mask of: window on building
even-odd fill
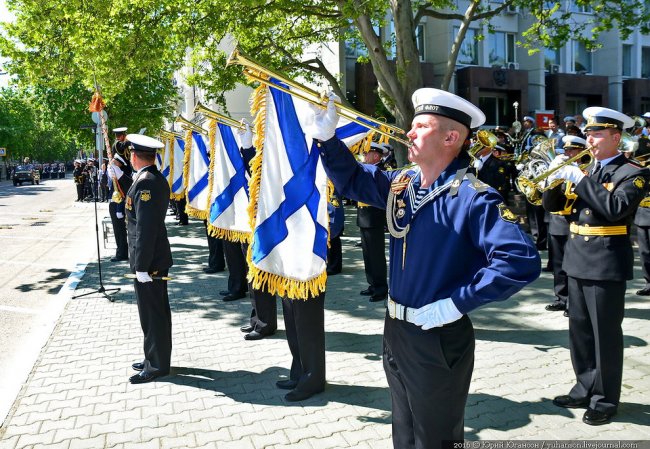
[[[488,34],[487,43],[487,47],[489,60],[489,64],[492,66],[506,67],[508,62],[515,62],[515,36],[511,33],[496,32],[492,34]]]
[[[592,53],[587,50],[585,44],[579,41],[573,41],[573,68],[576,73],[592,73]]]
[[[418,50],[420,60],[422,63],[425,59],[425,32],[424,25],[420,23],[417,27],[415,31],[415,36],[416,46]],[[390,54],[389,59],[396,59],[396,46],[395,35],[394,22],[395,21],[391,20],[388,31],[389,31],[389,36],[387,36],[391,43],[390,50]]]
[[[642,47],[641,64],[641,77],[644,78],[650,78],[650,47]]]
[[[507,114],[506,113],[507,98],[506,94],[492,93],[490,94],[485,94],[479,97],[479,107],[484,113],[486,117],[485,125],[483,126],[494,127],[504,125],[508,126]]]
[[[632,45],[626,44],[622,44],[622,76],[628,77],[632,76]]]
[[[572,12],[587,13],[591,13],[592,9],[590,5],[587,5],[583,3],[585,2],[580,2],[580,3],[575,0],[568,0],[567,9]]]
[[[545,63],[544,61],[546,71],[552,72],[551,66],[560,66],[560,55],[559,50],[555,49],[545,48],[544,53]]]
[[[476,40],[477,31],[473,29],[468,29],[465,36],[458,54],[457,64],[464,65],[478,65],[478,43]],[[458,34],[459,28],[455,26],[455,31],[454,35],[457,36]]]

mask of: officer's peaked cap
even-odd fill
[[[131,144],[134,151],[149,153],[155,153],[159,149],[163,148],[165,146],[162,142],[151,137],[139,134],[127,134],[127,139]]]
[[[113,131],[116,134],[122,134],[126,132],[128,128],[126,127],[117,127],[119,128],[114,128]]]
[[[586,140],[577,136],[567,135],[562,138],[563,148],[568,149],[585,149],[587,145]]]
[[[583,116],[587,118],[587,123],[585,126],[585,130],[600,130],[610,128],[621,130],[632,127],[635,123],[633,119],[625,114],[612,109],[597,106],[595,107],[588,107],[583,112]]]

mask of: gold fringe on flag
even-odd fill
[[[261,270],[252,263],[252,242],[254,235],[254,230],[247,252],[248,274],[248,279],[252,284],[253,288],[263,290],[271,294],[276,294],[291,299],[298,299],[307,300],[325,291],[327,277],[326,270],[315,278],[304,281],[289,278]],[[251,175],[249,183],[249,189],[250,199],[248,209],[249,218],[251,229],[255,229],[259,198],[262,171],[263,147],[265,137],[266,117],[266,105],[268,90],[265,85],[261,85],[255,89],[251,101],[251,115],[255,117],[254,121],[256,154],[251,163]]]
[[[186,129],[185,138],[184,163],[184,194],[186,198],[186,204],[185,211],[189,216],[203,220],[207,220],[208,212],[204,210],[202,211],[191,206],[190,205],[190,201],[188,195],[187,197],[188,191],[190,162],[192,146],[192,129]]]
[[[224,239],[231,242],[240,243],[250,243],[251,237],[251,233],[249,232],[232,230],[216,227],[211,224],[208,224],[208,233],[212,236],[218,238]]]

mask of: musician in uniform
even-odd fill
[[[646,196],[640,203],[635,216],[634,223],[637,227],[637,239],[639,256],[641,263],[641,268],[645,282],[645,286],[641,289],[636,291],[636,294],[642,296],[650,296],[650,196]]]
[[[77,197],[76,201],[79,202],[83,201],[84,197],[84,180],[83,169],[81,165],[81,161],[78,159],[74,160],[73,178],[76,189]]]
[[[553,274],[554,282],[554,291],[556,298],[554,302],[545,306],[546,311],[563,311],[566,317],[568,314],[568,279],[567,274],[563,267],[563,262],[565,251],[565,246],[569,236],[569,223],[566,217],[571,214],[576,196],[573,191],[575,186],[570,181],[564,184],[564,190],[567,201],[564,208],[559,211],[554,211],[549,214],[550,219],[549,224],[549,242],[548,255]],[[586,148],[587,143],[584,139],[574,136],[566,136],[562,137],[564,154],[570,159]]]
[[[361,245],[363,256],[366,279],[368,283],[368,287],[360,292],[361,295],[370,296],[369,301],[374,302],[384,301],[388,296],[387,266],[385,252],[385,239],[386,213],[384,209],[371,206],[362,202],[357,203],[357,225],[360,229]],[[373,142],[370,149],[364,156],[364,163],[376,166],[380,170],[386,169],[381,159],[390,153],[385,145]]]
[[[316,140],[326,172],[336,187],[344,196],[386,209],[390,239],[390,279],[384,333],[383,361],[392,399],[393,444],[396,449],[440,447],[444,440],[464,440],[464,410],[473,369],[475,339],[472,325],[467,313],[485,304],[506,299],[539,276],[541,267],[539,254],[497,192],[467,172],[468,159],[461,156],[461,150],[470,130],[484,124],[485,116],[475,105],[442,89],[422,88],[413,93],[415,115],[408,137],[412,142],[407,155],[416,167],[387,172],[378,170],[375,166],[357,163],[347,147],[334,135],[338,117],[332,95],[326,109],[315,110],[313,136]]]
[[[136,276],[134,286],[141,326],[144,334],[144,360],[132,365],[133,369],[140,372],[130,377],[130,383],[145,383],[169,374],[172,345],[172,329],[171,312],[169,302],[166,277],[173,262],[165,224],[165,218],[170,196],[170,190],[167,180],[158,170],[155,163],[156,151],[163,147],[163,143],[147,136],[136,134],[126,136],[131,144],[131,164],[136,171],[132,184],[126,195],[126,210],[130,259],[130,267]]]
[[[595,170],[586,176],[577,166],[565,165],[549,176],[548,180],[562,179],[574,183],[577,197],[570,215],[570,236],[567,242],[563,265],[568,276],[570,353],[577,381],[568,394],[555,397],[554,405],[569,408],[587,408],[582,421],[590,425],[607,424],[616,413],[620,397],[623,363],[623,342],[622,323],[624,312],[626,281],[633,278],[633,252],[629,234],[630,227],[636,208],[646,195],[650,175],[647,170],[630,161],[618,150],[623,129],[633,126],[634,120],[618,111],[601,107],[589,107],[582,113],[588,119],[585,128],[588,143],[596,160]],[[561,186],[544,192],[543,205],[550,212],[564,209],[567,199]],[[558,167],[567,157],[559,155],[548,168]]]
[[[485,147],[476,155],[477,157],[474,162],[474,167],[477,171],[477,178],[481,181],[492,187],[499,192],[502,196],[506,205],[509,205],[509,200],[511,168],[508,162],[500,159],[496,154],[500,155],[505,153],[505,149],[498,144],[493,149],[489,147]]]
[[[341,273],[343,260],[342,253],[342,246],[341,237],[344,231],[345,215],[342,198],[333,187],[328,193],[328,205],[327,203],[329,226],[329,245],[327,249],[327,260],[326,271],[328,276],[336,275]]]
[[[129,255],[128,251],[127,228],[125,214],[125,196],[132,184],[132,169],[120,153],[114,152],[107,171],[109,182],[109,213],[113,229],[113,232],[116,243],[116,254],[111,260],[112,262],[127,261]]]

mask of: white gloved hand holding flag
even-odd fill
[[[314,113],[313,122],[310,129],[312,138],[321,141],[326,141],[334,137],[339,119],[339,116],[336,110],[335,102],[340,101],[340,98],[331,91],[328,96],[328,102],[326,108],[324,109],[320,106],[314,105],[310,105]]]

